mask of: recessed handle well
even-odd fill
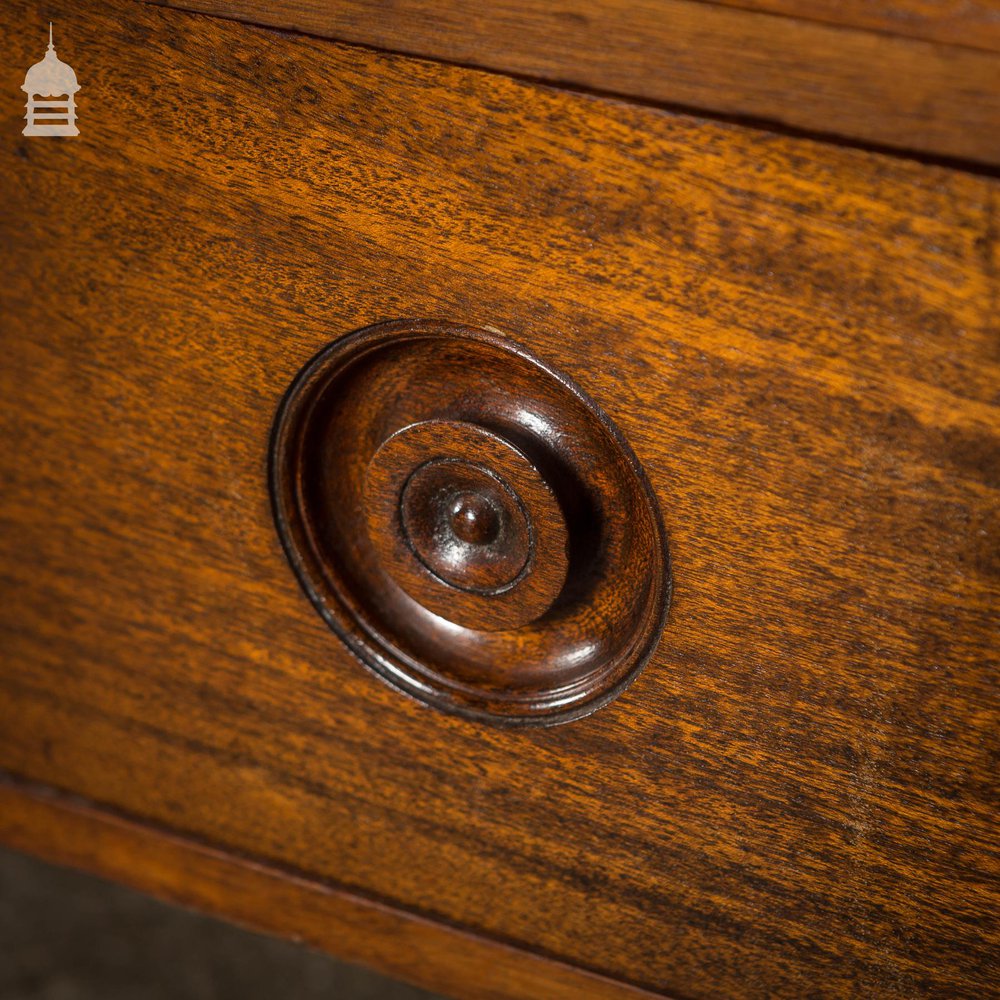
[[[335,342],[305,367],[289,391],[276,419],[270,462],[275,521],[292,565],[319,612],[364,663],[391,684],[429,703],[463,714],[509,722],[558,722],[584,715],[614,697],[642,667],[658,640],[670,591],[666,542],[654,496],[632,452],[608,418],[570,381],[520,347],[494,333],[435,321],[398,321],[370,327]]]

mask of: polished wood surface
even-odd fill
[[[337,0],[155,0],[180,7],[271,26],[574,86],[876,145],[1000,166],[1000,55],[993,52],[691,0],[579,0],[555,5],[547,0],[503,0],[497,3],[457,4],[452,0]]]
[[[1000,52],[1000,0],[711,0],[733,7],[781,14],[803,20],[813,20],[849,27],[862,27],[890,34],[948,43]]]
[[[235,898],[243,876],[214,893],[205,868],[183,860],[200,843],[318,884],[644,988],[684,997],[987,996],[995,990],[997,674],[997,183],[989,178],[550,89],[482,73],[136,4],[84,2],[45,9],[67,32],[58,49],[80,76],[78,139],[26,140],[13,102],[0,132],[2,484],[0,547],[0,768],[134,821],[130,861],[109,873],[160,889],[296,935],[308,896]],[[575,380],[619,426],[649,477],[668,531],[675,595],[658,651],[627,692],[590,718],[549,729],[508,730],[453,717],[401,696],[364,671],[312,610],[289,570],[271,519],[266,476],[269,429],[285,389],[307,360],[338,335],[396,317],[433,317],[502,331]],[[85,829],[51,811],[20,834],[16,810],[0,807],[0,837],[98,869]],[[0,9],[10,93],[45,43],[25,28],[40,12],[18,0]],[[484,971],[457,962],[450,992],[474,995]],[[140,833],[145,825],[177,836],[169,866]]]

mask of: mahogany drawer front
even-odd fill
[[[0,141],[3,242],[0,505],[0,767],[8,776],[0,837],[336,949],[340,940],[322,927],[320,898],[336,892],[376,906],[382,942],[360,957],[389,966],[390,912],[439,925],[443,943],[397,970],[465,996],[612,995],[649,991],[687,997],[983,996],[990,992],[996,909],[997,181],[984,177],[142,4],[55,4],[81,78],[78,139],[47,143],[20,137],[21,107],[9,102]],[[627,691],[591,717],[550,728],[511,729],[455,717],[400,695],[366,672],[311,609],[288,566],[272,521],[267,480],[268,437],[279,402],[298,370],[332,340],[378,321],[429,318],[500,331],[576,381],[622,430],[650,482],[669,538],[674,592],[658,650]],[[37,60],[36,6],[17,0],[0,11],[11,68]],[[275,907],[218,875],[225,858],[247,859],[298,892]],[[95,805],[66,808],[63,844],[50,805],[13,804],[40,786]],[[492,941],[499,950],[474,971],[466,958]],[[95,836],[95,848],[70,842],[72,830]],[[191,856],[190,886],[175,874]]]

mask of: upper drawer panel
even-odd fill
[[[996,595],[996,184],[988,179],[521,83],[509,79],[145,6],[94,2],[55,5],[56,45],[78,75],[78,138],[24,138],[19,106],[9,100],[0,135],[2,497],[0,544],[0,767],[223,846],[637,983],[690,996],[879,995],[984,993],[989,946],[971,917],[989,909],[991,753],[996,747],[992,610]],[[580,384],[625,433],[657,496],[669,536],[675,591],[659,651],[628,691],[593,717],[550,730],[508,731],[443,715],[395,693],[364,672],[311,610],[288,569],[271,521],[266,473],[269,428],[285,388],[307,360],[335,337],[380,320],[419,317],[500,330]],[[19,0],[0,9],[9,94],[44,50],[46,27],[35,5]]]
[[[842,0],[634,0],[626,5],[618,0],[498,0],[477,6],[474,15],[457,0],[394,0],[390,6],[376,0],[266,0],[152,0],[220,16],[479,67],[681,107],[690,108],[898,149],[1000,165],[1000,5],[997,0],[964,0],[957,2]]]

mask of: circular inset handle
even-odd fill
[[[274,425],[270,470],[275,521],[290,561],[316,608],[363,662],[389,683],[429,703],[461,714],[513,723],[555,723],[584,715],[617,696],[651,655],[662,627],[670,590],[665,539],[655,499],[633,453],[605,414],[570,380],[498,334],[434,321],[398,321],[367,328],[333,343],[304,368],[285,397]]]

